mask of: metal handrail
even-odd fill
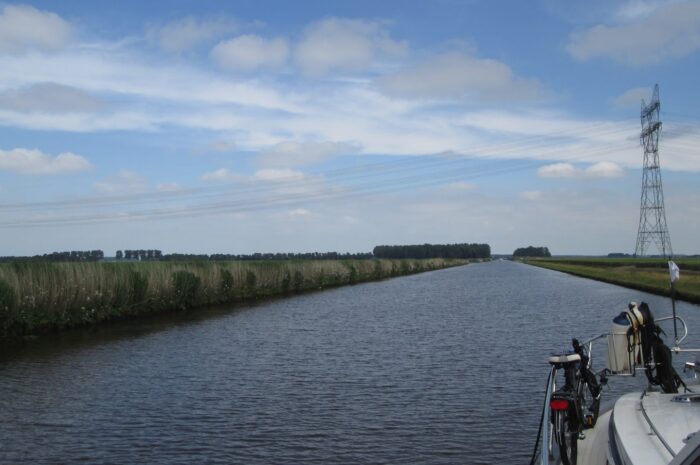
[[[678,349],[680,345],[687,336],[688,334],[688,328],[686,323],[681,317],[677,316],[668,316],[670,317],[665,317],[659,318],[655,320],[656,322],[674,320],[674,319],[679,321],[682,323],[683,327],[684,334],[683,335],[679,340],[675,341],[676,347]]]
[[[649,417],[644,406],[644,398],[647,392],[648,391],[644,390],[641,395],[640,400],[640,409],[648,425],[656,436],[673,458],[677,455],[657,429]]]

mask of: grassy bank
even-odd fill
[[[668,266],[665,259],[588,259],[548,258],[546,259],[528,259],[523,261],[529,264],[618,285],[651,293],[666,296],[670,295]],[[681,270],[681,278],[675,285],[677,299],[700,304],[700,259],[679,259],[674,260]]]
[[[199,307],[302,292],[416,273],[465,264],[465,260],[450,259],[396,260],[371,260],[274,261],[180,262],[133,262],[129,263],[83,262],[74,263],[28,262],[0,263],[0,337],[32,334],[115,319],[151,313],[186,310]]]

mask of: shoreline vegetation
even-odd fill
[[[667,260],[662,258],[642,258],[638,259],[630,258],[527,258],[522,260],[524,263],[563,272],[577,276],[614,284],[658,295],[667,296],[671,295]],[[681,270],[680,280],[675,283],[676,299],[700,305],[700,259],[694,258],[679,258],[673,260]]]
[[[72,262],[22,261],[0,263],[0,338],[29,336],[74,327],[149,314],[183,311],[208,306],[249,301],[263,298],[289,295],[435,270],[467,264],[470,260],[449,258],[428,258],[422,259],[218,261]]]

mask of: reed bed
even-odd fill
[[[24,262],[0,263],[0,337],[32,334],[144,314],[172,311],[185,311],[198,307],[251,300],[259,298],[291,294],[427,271],[464,264],[466,259],[430,259],[318,260],[283,261],[169,262]]]

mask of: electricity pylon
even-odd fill
[[[656,244],[659,254],[665,257],[672,257],[671,243],[666,221],[658,148],[659,137],[662,125],[659,119],[660,107],[658,83],[654,89],[652,99],[648,106],[642,99],[641,118],[642,130],[640,136],[640,142],[644,149],[644,159],[638,234],[634,256],[645,256],[651,244]]]

